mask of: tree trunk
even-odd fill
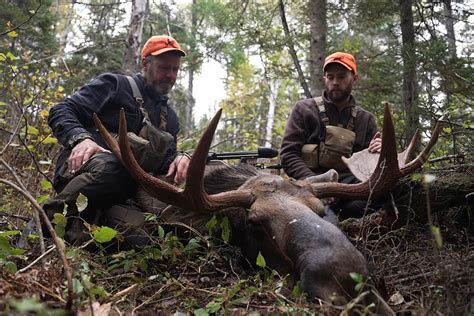
[[[68,35],[71,34],[72,28],[74,24],[72,22],[75,11],[74,2],[71,2],[71,4],[57,0],[56,2],[57,10],[56,15],[57,21],[55,25],[56,32],[58,33],[59,39],[59,54],[62,58],[65,53],[65,49],[68,42]]]
[[[310,59],[309,63],[310,67],[310,89],[313,96],[320,96],[324,88],[323,74],[324,76],[323,68],[326,51],[327,23],[327,4],[326,0],[309,0],[310,11]]]
[[[447,40],[449,53],[451,58],[456,58],[457,54],[456,53],[456,41],[454,27],[454,21],[452,9],[451,0],[444,0],[444,7],[445,23]]]
[[[142,39],[142,35],[145,18],[147,11],[147,0],[132,0],[132,9],[130,23],[129,23],[127,39],[125,43],[124,60],[123,59],[122,71],[125,73],[132,74],[138,72],[140,69],[140,47]]]
[[[419,126],[418,99],[418,90],[416,66],[417,59],[415,49],[415,32],[414,28],[412,6],[413,0],[400,0],[399,4],[400,14],[400,23],[402,35],[402,49],[403,71],[403,102],[405,113],[405,122],[406,126],[405,131],[406,132],[405,139],[406,143],[410,140]]]
[[[276,106],[276,100],[277,98],[279,85],[276,78],[276,80],[273,80],[269,83],[270,93],[269,108],[266,127],[265,143],[264,146],[267,147],[272,147],[272,135],[274,120],[274,114]]]
[[[299,81],[307,98],[311,98],[312,97],[311,93],[309,89],[305,78],[294,47],[292,39],[286,19],[285,10],[283,0],[279,0],[280,17],[281,17],[283,29],[284,31],[287,44],[296,69],[298,74]]]
[[[193,85],[194,75],[197,64],[196,62],[191,61],[189,65],[188,76],[187,104],[185,111],[185,116],[184,137],[187,138],[189,137],[193,124],[193,111],[195,104],[195,99],[193,95]],[[197,25],[196,0],[193,0],[191,8],[191,41],[189,49],[189,54],[196,54],[196,41]]]

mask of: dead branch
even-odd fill
[[[67,297],[66,310],[71,311],[74,295],[72,281],[72,273],[65,254],[64,247],[64,243],[60,240],[55,231],[47,215],[41,206],[37,202],[31,194],[24,186],[12,168],[0,157],[0,162],[9,170],[17,181],[18,185],[8,180],[4,179],[0,179],[0,183],[1,182],[11,187],[23,195],[33,206],[36,211],[36,216],[41,216],[52,237],[52,239],[57,249],[62,262],[64,267],[64,272],[66,276],[67,281],[68,299]],[[40,227],[42,225],[37,225]]]
[[[283,0],[279,0],[279,6],[280,14],[287,44],[296,69],[298,74],[299,80],[307,98],[313,98],[310,92],[307,84],[300,64],[297,55],[292,39],[286,19],[285,10]]]

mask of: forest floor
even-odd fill
[[[197,235],[187,240],[178,239],[172,232],[157,237],[157,244],[140,249],[109,254],[99,250],[92,252],[76,247],[67,247],[66,253],[73,272],[73,282],[75,295],[73,311],[81,315],[164,314],[182,313],[199,315],[218,314],[315,314],[336,315],[344,313],[354,306],[362,314],[371,314],[370,306],[358,306],[358,297],[343,307],[320,301],[308,302],[297,288],[287,288],[284,277],[264,266],[256,267],[246,261],[237,248],[227,245],[213,237]],[[389,230],[374,226],[351,239],[368,260],[370,272],[377,285],[380,294],[397,314],[406,315],[416,314],[471,315],[474,311],[474,251],[473,208],[466,202],[433,214],[431,226],[413,216],[397,227]],[[6,245],[2,242],[0,256],[0,314],[37,314],[42,315],[63,314],[67,296],[66,283],[61,262],[56,251],[50,252],[43,260],[27,268],[32,261],[40,256],[39,242],[33,238],[23,253],[15,253],[11,247],[9,256],[5,254]],[[16,228],[20,230],[27,221],[1,214],[0,229],[3,234]],[[14,245],[17,236],[9,236],[10,245]],[[51,241],[46,240],[47,249],[52,246]],[[433,227],[439,228],[439,234],[433,232]],[[151,220],[148,225],[159,225]],[[18,272],[12,273],[13,264]]]

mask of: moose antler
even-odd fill
[[[185,188],[181,189],[164,181],[150,175],[143,170],[135,159],[128,143],[125,113],[122,108],[120,115],[119,132],[119,145],[101,123],[96,114],[93,117],[97,128],[109,147],[113,152],[122,162],[133,178],[152,196],[163,202],[187,209],[192,209],[213,212],[226,208],[234,206],[248,207],[252,204],[253,196],[249,190],[239,190],[210,195],[205,193],[203,183],[204,171],[207,160],[207,156],[212,140],[213,136],[222,112],[222,108],[217,112],[206,128],[198,144],[189,164]]]
[[[355,153],[349,158],[342,157],[342,159],[348,168],[355,177],[362,182],[367,181],[374,172],[377,166],[380,155],[380,153],[371,153],[367,148],[363,150]],[[413,152],[416,144],[420,136],[419,130],[417,129],[408,147],[402,152],[397,155],[399,167],[402,168],[409,163],[409,158],[413,156]]]
[[[375,168],[373,171],[369,169],[355,176],[363,178],[364,182],[356,184],[328,183],[312,184],[312,188],[314,195],[320,198],[329,197],[338,197],[352,199],[364,199],[370,196],[375,197],[379,196],[391,189],[400,178],[411,173],[421,166],[427,159],[432,148],[436,142],[441,128],[438,122],[433,131],[430,141],[421,153],[413,160],[409,162],[405,161],[407,157],[411,155],[418,135],[415,135],[407,149],[397,156],[395,140],[395,135],[392,117],[390,111],[389,106],[385,104],[382,142],[382,148]],[[370,164],[365,159],[362,164]],[[362,153],[361,156],[366,158],[366,154]],[[402,160],[400,166],[398,160]],[[358,167],[352,169],[363,169]],[[370,177],[366,176],[370,172]],[[376,154],[371,157],[377,157]]]

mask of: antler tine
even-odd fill
[[[177,187],[150,175],[143,170],[135,159],[128,143],[126,120],[123,108],[120,114],[119,133],[119,146],[116,142],[102,125],[97,117],[94,119],[99,130],[102,136],[116,156],[120,159],[133,178],[152,196],[163,202],[187,209],[194,209],[206,211],[217,211],[224,208],[235,206],[249,206],[253,199],[251,192],[244,190],[236,190],[213,195],[207,195],[203,188],[203,181],[204,171],[207,160],[207,156],[222,110],[219,110],[210,122],[198,144],[189,165],[185,189],[183,190]]]
[[[399,157],[399,163],[402,167],[408,163],[408,159],[412,157],[415,150],[415,147],[418,142],[418,140],[420,137],[420,130],[416,129],[415,133],[410,142],[408,146],[403,152],[399,154],[398,159]]]
[[[206,211],[214,211],[234,206],[249,206],[253,200],[251,192],[244,190],[238,190],[230,191],[213,195],[208,195],[204,190],[204,171],[207,160],[209,149],[223,109],[219,109],[210,122],[198,143],[189,165],[184,194],[187,200],[191,201],[194,208]]]
[[[183,190],[178,188],[177,187],[155,177],[149,174],[142,169],[134,157],[128,142],[126,118],[123,108],[120,113],[119,132],[119,145],[122,158],[122,162],[131,175],[149,194],[163,202],[186,208],[188,205],[183,197]]]
[[[108,146],[117,158],[121,161],[122,161],[122,159],[118,143],[117,142],[102,124],[96,113],[93,113],[93,119],[96,127],[105,141]]]
[[[441,123],[437,122],[434,129],[431,137],[427,145],[426,146],[418,156],[413,160],[401,168],[401,172],[403,176],[409,174],[423,165],[423,164],[428,158],[430,154],[433,147],[437,141],[439,134],[441,130]]]
[[[377,166],[370,178],[366,181],[356,184],[330,183],[324,183],[312,185],[314,195],[321,198],[326,197],[338,197],[356,199],[364,199],[370,196],[376,197],[384,193],[394,185],[398,179],[403,176],[399,168],[398,163],[395,140],[395,135],[392,117],[387,103],[384,109],[384,118],[382,140],[382,147]]]

